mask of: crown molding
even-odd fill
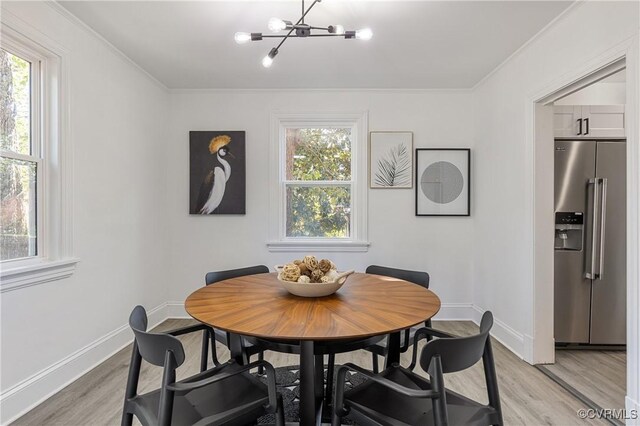
[[[169,93],[178,95],[231,94],[261,94],[284,93],[365,93],[392,94],[405,94],[409,95],[413,94],[417,95],[422,94],[445,94],[449,95],[454,94],[471,94],[473,90],[470,88],[446,88],[438,89],[416,88],[262,88],[217,88],[185,89],[178,88],[174,89],[169,89]]]

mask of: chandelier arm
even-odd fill
[[[291,36],[283,35],[275,35],[277,34],[264,35],[261,37],[266,38],[299,38],[320,37],[345,37],[345,34],[336,34],[331,33],[327,34],[311,34],[307,36],[289,35]]]
[[[345,38],[345,34],[341,34],[330,33],[326,34],[311,34],[305,37],[341,37]]]
[[[304,11],[300,19],[294,25],[294,26],[304,22],[304,18],[317,2],[321,1],[319,0],[314,0],[313,2],[305,12],[303,8],[303,12]],[[290,37],[295,28],[291,28],[291,30],[287,33],[276,47],[276,51],[279,50],[279,49],[286,40],[286,39]]]

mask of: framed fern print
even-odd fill
[[[413,136],[412,132],[402,131],[370,131],[369,146],[369,180],[370,188],[375,189],[409,189],[413,187]]]

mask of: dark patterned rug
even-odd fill
[[[287,367],[279,367],[275,369],[276,373],[276,380],[278,391],[282,395],[285,413],[285,422],[299,423],[299,366],[289,366]],[[346,389],[356,386],[367,380],[361,374],[350,372],[347,373],[347,378]],[[258,424],[274,424],[275,420],[274,415],[265,415],[258,420]],[[331,407],[323,406],[323,421],[329,423],[331,419]],[[353,425],[354,423],[348,419],[344,419],[343,424]],[[262,380],[266,382],[266,378],[258,376]],[[325,381],[327,373],[325,367]]]

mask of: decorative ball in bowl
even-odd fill
[[[321,297],[330,295],[336,292],[344,283],[349,275],[355,271],[338,272],[334,263],[326,259],[319,260],[314,256],[306,256],[301,260],[295,260],[288,264],[274,266],[278,274],[278,280],[287,291],[292,294],[303,297]]]

